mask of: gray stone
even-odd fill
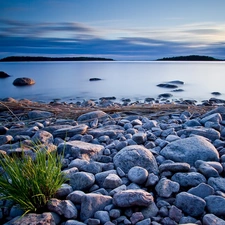
[[[173,193],[177,193],[179,191],[180,187],[179,183],[175,182],[172,181],[166,178],[162,178],[158,183],[155,188],[155,189],[157,193],[160,197],[166,197],[166,198],[170,197]]]
[[[219,177],[216,178],[212,177],[208,179],[208,184],[212,187],[213,187],[215,191],[220,191],[225,192],[225,178]]]
[[[86,194],[82,191],[74,190],[76,191],[74,191],[67,195],[66,199],[71,201],[75,204],[81,204],[81,201],[82,197]]]
[[[225,225],[225,221],[218,217],[213,214],[206,214],[205,216],[204,214],[203,221],[203,225]]]
[[[110,196],[106,196],[99,194],[89,193],[91,194],[87,194],[82,197],[81,207],[80,218],[83,221],[87,220],[89,218],[93,217],[96,211],[102,210],[108,205],[112,204],[112,199]]]
[[[94,213],[94,218],[99,219],[101,224],[105,224],[106,222],[110,221],[109,213],[106,211],[98,211]]]
[[[57,196],[55,197],[61,199],[64,198],[70,194],[73,190],[71,186],[67,184],[62,184],[62,185],[57,191],[55,195]]]
[[[156,175],[152,173],[151,172],[148,176],[147,180],[145,185],[146,187],[155,186],[158,181],[159,181],[159,177]]]
[[[57,149],[58,153],[62,153],[62,152],[66,155],[68,154],[75,158],[80,158],[88,161],[92,159],[95,160],[99,157],[98,156],[102,154],[104,150],[104,146],[100,145],[94,144],[78,141],[70,141],[68,142],[59,144],[58,148]]]
[[[196,217],[200,216],[204,213],[205,205],[206,207],[206,202],[201,198],[196,196],[189,193],[183,192],[181,192],[176,196],[175,205],[177,207],[183,211],[185,213],[191,216]]]
[[[78,169],[75,167],[67,169],[66,169],[62,171],[62,172],[66,179],[70,180],[73,176],[74,174],[78,172]]]
[[[118,135],[122,133],[123,134],[125,130],[124,129],[124,128],[118,125],[108,125],[98,128],[88,131],[88,133],[92,135],[93,137],[98,138],[98,137],[106,135],[110,137],[110,138],[114,138]]]
[[[181,139],[170,143],[166,147],[161,150],[160,154],[165,157],[165,158],[170,159],[176,162],[185,162],[191,165],[192,166],[194,166],[196,161],[198,160],[209,161],[219,161],[219,156],[218,152],[214,146],[204,138],[199,136],[193,136],[195,137],[190,137],[185,139]]]
[[[54,131],[53,134],[54,137],[59,137],[63,139],[67,137],[71,137],[78,134],[85,134],[87,132],[88,126],[84,124],[79,124],[81,125],[78,125],[70,127],[62,128]]]
[[[135,166],[131,168],[128,172],[128,178],[133,182],[137,184],[141,184],[145,183],[145,182],[147,179],[148,175],[148,171],[145,169],[139,166]]]
[[[215,139],[220,139],[220,132],[219,132],[212,128],[206,128],[201,126],[199,127],[188,127],[185,129],[177,131],[178,136],[186,135],[184,136],[196,135],[204,137],[212,141],[217,140]]]
[[[63,216],[68,219],[76,219],[78,214],[77,210],[74,204],[69,200],[60,200],[53,198],[48,201],[47,206],[48,210],[49,210]]]
[[[40,143],[45,144],[52,144],[54,140],[53,137],[53,135],[52,134],[48,132],[43,130],[38,130],[40,131],[37,131],[34,135],[31,140],[35,143],[40,144]]]
[[[142,213],[140,212],[136,212],[132,214],[130,218],[131,223],[134,224],[138,224],[136,223],[144,219],[144,217]]]
[[[220,123],[222,120],[222,118],[220,114],[218,113],[214,113],[212,114],[202,118],[200,121],[203,125],[204,124],[209,121],[215,123]]]
[[[33,120],[38,119],[40,119],[52,117],[55,115],[53,113],[46,111],[34,110],[29,112],[28,111],[28,115],[29,119]]]
[[[147,139],[147,135],[143,132],[139,132],[135,134],[132,136],[132,139],[138,144],[143,144]]]
[[[116,174],[109,174],[105,179],[103,183],[103,187],[107,189],[113,189],[122,185],[122,181],[120,177]]]
[[[177,206],[172,205],[170,209],[169,210],[169,217],[176,222],[179,223],[180,220],[183,216],[183,214],[181,210],[176,207]]]
[[[187,163],[181,163],[177,162],[179,163],[164,163],[159,166],[159,171],[161,172],[165,171],[178,172],[188,172],[190,169],[190,165]]]
[[[5,225],[39,225],[54,225],[56,224],[53,217],[51,213],[47,212],[45,213],[40,214],[30,213],[25,215],[21,217],[21,216],[16,217],[10,221],[4,224]]]
[[[210,213],[211,213],[217,216],[225,216],[224,206],[225,204],[225,198],[224,198],[220,196],[211,195],[211,196],[206,197],[205,199],[207,208],[209,212]]]
[[[145,219],[146,218],[150,218],[154,217],[158,214],[159,210],[155,203],[156,202],[151,202],[149,206],[143,208],[141,211]]]
[[[76,220],[67,220],[65,223],[65,225],[87,225],[84,223],[80,222]]]
[[[117,174],[116,170],[110,170],[106,171],[95,174],[95,178],[97,185],[101,186],[99,187],[104,187],[104,185],[103,185],[106,178],[109,174]]]
[[[217,170],[208,164],[208,163],[201,160],[197,160],[199,161],[195,161],[197,162],[195,163],[196,167],[200,173],[202,173],[206,178],[215,177],[219,177],[219,174]],[[196,165],[197,164],[199,165]]]
[[[109,117],[108,114],[105,113],[105,112],[98,110],[96,111],[90,112],[83,114],[77,118],[77,121],[82,122],[87,121],[89,122],[97,118],[100,121],[104,120]]]
[[[199,185],[188,190],[188,193],[195,195],[204,199],[206,197],[210,195],[213,195],[214,194],[214,190],[211,186],[204,183],[200,183]]]
[[[12,140],[13,142],[13,137],[10,135],[0,135],[0,145],[3,145],[11,142]]]
[[[143,190],[139,189],[140,190],[127,190],[116,193],[113,197],[113,204],[114,204],[119,207],[123,207],[142,206],[149,206],[153,201],[153,196],[149,193]]]
[[[172,176],[171,180],[176,182],[180,184],[181,187],[193,187],[199,185],[200,183],[204,183],[206,182],[206,178],[201,174],[196,172],[189,172],[187,173],[177,173]]]
[[[156,174],[158,173],[158,167],[155,159],[151,152],[149,150],[142,146],[136,145],[131,145],[133,146],[128,146],[119,151],[119,152],[114,156],[113,161],[116,168],[119,167],[126,173],[133,167],[136,166],[140,166],[144,168],[150,173],[152,172]]]
[[[82,172],[78,172],[73,174],[72,175],[69,181],[69,184],[72,186],[73,190],[88,190],[95,182],[95,177],[92,173]]]

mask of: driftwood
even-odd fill
[[[192,114],[196,114],[201,115],[212,109],[217,106],[203,106],[180,104],[171,103],[165,104],[137,104],[126,106],[114,105],[116,106],[104,107],[99,106],[85,107],[77,106],[76,104],[54,103],[50,103],[50,104],[34,102],[27,100],[22,100],[18,101],[14,100],[15,101],[0,101],[0,112],[4,112],[6,111],[12,114],[12,116],[17,117],[17,118],[21,115],[26,115],[30,111],[34,110],[38,110],[52,112],[56,118],[64,118],[77,119],[81,115],[85,113],[97,110],[101,110],[109,114],[116,113],[121,113],[121,116],[130,114],[147,115],[153,119],[157,118],[161,116],[169,115],[179,113],[186,111],[190,112]]]

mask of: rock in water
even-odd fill
[[[0,71],[0,78],[6,78],[11,76],[6,73],[2,71]]]
[[[35,84],[35,81],[33,79],[24,77],[22,78],[16,78],[13,83],[14,86],[22,86],[31,85]]]

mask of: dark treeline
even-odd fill
[[[9,57],[8,57],[0,59],[0,62],[12,62],[35,61],[113,61],[113,59],[93,57],[48,57],[30,56],[11,56]]]
[[[211,57],[207,56],[193,55],[188,55],[190,56],[185,56],[171,57],[159,59],[156,60],[158,61],[223,61],[225,60],[218,59]]]

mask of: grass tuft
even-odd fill
[[[66,180],[61,171],[62,164],[61,162],[61,158],[56,152],[40,151],[36,151],[36,156],[34,160],[29,156],[25,156],[25,154],[22,154],[22,157],[15,156],[11,157],[7,155],[2,155],[2,159],[0,161],[0,165],[4,171],[0,176],[0,192],[2,195],[0,199],[12,200],[19,205],[24,210],[25,214],[29,212],[43,212],[44,209],[48,200],[54,196],[56,192]]]

